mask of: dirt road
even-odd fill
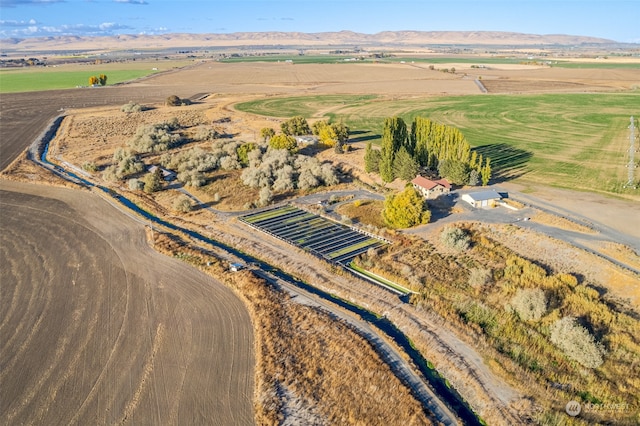
[[[147,246],[143,225],[117,211],[101,199],[86,192],[0,181],[0,264],[2,288],[0,303],[0,363],[3,367],[0,373],[0,419],[3,424],[247,424],[253,424],[253,335],[249,316],[242,302],[226,287],[183,262],[160,255]]]

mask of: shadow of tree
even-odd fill
[[[375,134],[371,134],[371,131],[362,130],[360,131],[354,131],[350,132],[349,139],[349,143],[362,142],[364,142],[381,138],[381,135]],[[355,136],[357,137],[352,137]]]
[[[528,172],[527,165],[532,156],[532,152],[520,149],[504,143],[500,143],[476,147],[474,150],[485,158],[488,157],[491,159],[492,175],[491,183],[498,183],[510,180],[522,176]]]
[[[430,223],[434,223],[451,215],[453,208],[458,200],[459,196],[457,193],[450,193],[441,195],[435,199],[431,199],[427,201],[428,206],[431,213]]]

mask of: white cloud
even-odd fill
[[[11,27],[24,27],[36,25],[38,23],[33,19],[31,19],[27,21],[21,20],[22,21],[10,20],[0,20],[0,26]]]
[[[117,3],[136,4],[141,5],[145,5],[149,4],[147,1],[143,0],[112,0]]]
[[[44,5],[58,3],[63,3],[67,0],[0,0],[0,7],[13,7],[27,5]]]
[[[97,25],[77,24],[70,25],[50,26],[44,25],[38,26],[34,20],[30,20],[34,22],[30,25],[14,26],[9,29],[2,28],[0,31],[0,37],[38,37],[51,36],[74,35],[82,35],[103,36],[116,34],[121,30],[132,30],[133,28],[129,26],[112,22],[105,22]],[[0,22],[4,28],[8,26]]]

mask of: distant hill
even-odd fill
[[[329,46],[418,46],[441,45],[532,46],[568,46],[607,45],[618,44],[614,41],[595,37],[567,35],[543,35],[489,31],[387,31],[374,34],[365,34],[348,31],[338,32],[306,33],[298,32],[246,32],[223,34],[187,34],[181,33],[158,35],[124,35],[97,37],[65,36],[34,38],[14,38],[1,40],[2,50],[7,51],[111,50],[130,49],[158,49],[174,47],[205,47],[282,46],[320,47]]]

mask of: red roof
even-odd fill
[[[431,190],[437,186],[441,186],[450,190],[451,186],[446,179],[440,179],[435,181],[425,178],[421,176],[418,176],[412,180],[411,183],[421,187],[427,190]]]

